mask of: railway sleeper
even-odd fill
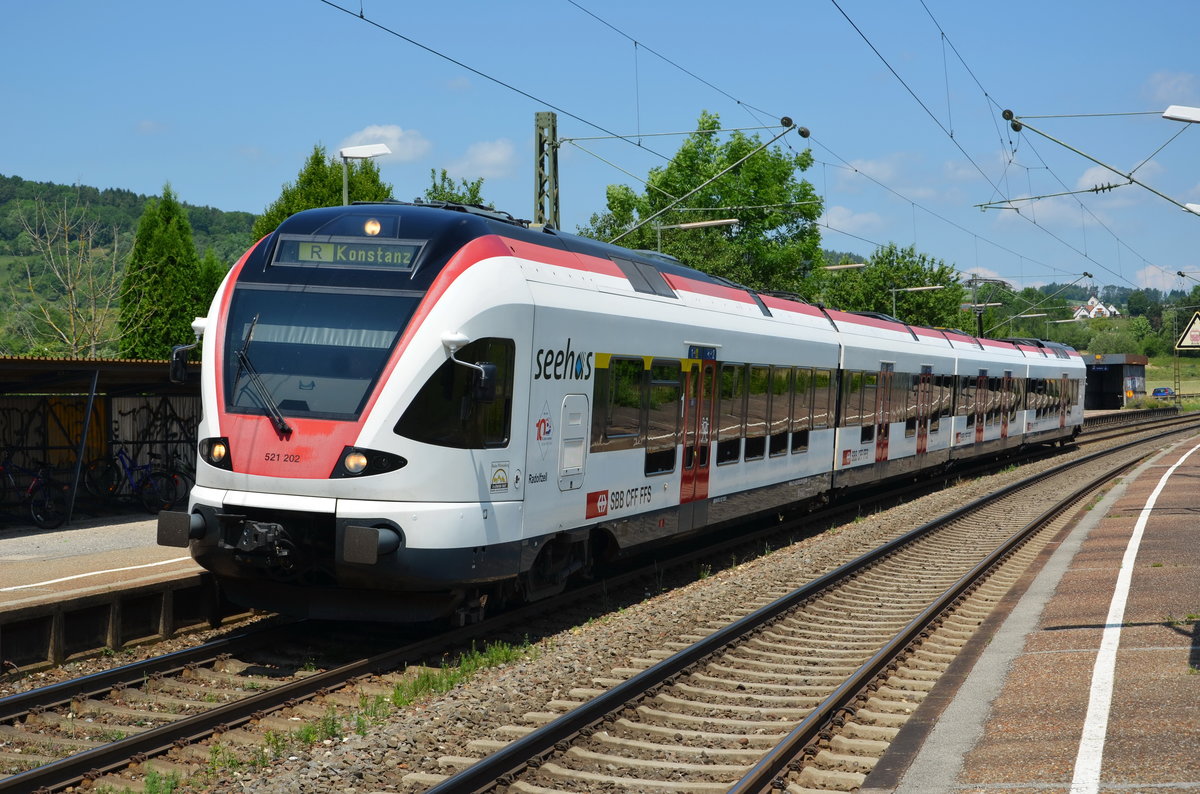
[[[778,733],[717,733],[713,731],[684,729],[674,726],[663,726],[620,718],[613,723],[626,734],[639,734],[667,741],[679,742],[688,741],[714,741],[743,743],[748,747],[758,748],[760,757],[762,752],[775,746],[790,729],[790,724],[786,729],[776,724],[775,729]]]
[[[67,715],[51,712],[44,712],[39,714],[28,714],[24,720],[24,724],[28,726],[43,726],[63,731],[102,731],[108,733],[122,732],[126,735],[135,735],[151,730],[156,726],[149,725],[136,725],[125,722],[111,722],[100,720],[79,719],[71,715]]]
[[[847,792],[856,791],[860,788],[866,776],[862,774],[834,768],[822,768],[809,764],[795,778],[796,787],[789,787],[789,792],[810,790],[815,791],[843,791]]]
[[[542,764],[538,771],[538,776],[545,775],[552,779],[571,780],[592,785],[599,790],[611,790],[614,786],[636,792],[727,792],[729,783],[687,781],[682,782],[637,778],[627,778],[585,771],[572,770],[553,762]],[[515,789],[510,786],[510,791],[515,790],[540,794],[539,789],[535,788]]]
[[[653,753],[663,756],[704,757],[729,762],[734,762],[751,766],[762,757],[763,753],[760,749],[733,748],[721,748],[702,746],[690,746],[675,742],[673,738],[662,737],[669,744],[625,738],[601,731],[593,734],[592,740],[595,744],[640,753]],[[702,735],[698,737],[706,740],[711,737]]]
[[[17,745],[26,745],[35,747],[54,748],[63,748],[75,751],[81,751],[101,746],[106,743],[104,742],[30,731],[24,730],[14,725],[0,725],[0,741]]]
[[[799,720],[736,719],[725,717],[703,716],[663,711],[640,705],[637,709],[637,715],[651,724],[664,725],[674,728],[680,725],[691,725],[703,733],[730,733],[738,735],[750,735],[755,733],[784,735],[794,727]]]
[[[185,719],[190,715],[180,713],[156,711],[137,709],[97,700],[86,700],[73,702],[71,708],[73,713],[83,716],[104,714],[124,720],[158,722],[173,722]],[[148,697],[148,701],[159,702],[158,698]]]

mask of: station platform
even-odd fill
[[[1174,445],[1124,478],[1044,551],[1044,564],[1027,575],[1028,587],[999,606],[977,639],[979,654],[953,664],[869,776],[861,792],[909,794],[939,792],[1129,792],[1200,791],[1200,437]]]
[[[156,546],[156,518],[144,514],[87,519],[55,530],[42,530],[32,527],[13,526],[0,529],[0,612],[12,611],[32,602],[73,600],[97,591],[201,572],[184,549]]]

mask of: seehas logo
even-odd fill
[[[536,351],[534,366],[534,379],[557,380],[588,380],[593,374],[593,352],[576,352],[571,349],[571,339],[568,338],[565,349],[556,349],[543,348]]]

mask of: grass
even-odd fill
[[[1175,358],[1171,355],[1151,357],[1146,367],[1146,389],[1148,393],[1157,387],[1175,387],[1174,376]],[[1189,353],[1181,353],[1178,358],[1181,378],[1179,390],[1181,394],[1200,394],[1200,357]]]

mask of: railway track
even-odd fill
[[[418,773],[408,779],[410,786],[432,785],[431,794],[501,790],[509,792],[660,791],[844,791],[859,788],[896,733],[993,607],[1044,546],[1071,520],[1068,508],[1149,453],[1145,439],[1063,464],[936,520],[782,597],[728,626],[704,628],[713,632],[686,647],[664,646],[658,660],[646,660],[646,669],[624,671],[627,680],[600,680],[550,704],[561,713],[534,714],[504,731],[517,739],[504,745],[482,739],[468,747],[477,754],[440,759],[444,768],[462,770],[446,779]]]
[[[270,736],[322,718],[328,711],[386,697],[423,662],[486,635],[504,634],[504,624],[529,628],[552,612],[561,620],[567,605],[538,603],[505,617],[504,621],[427,637],[340,664],[299,641],[302,650],[288,654],[278,636],[250,632],[203,647],[0,700],[0,759],[7,771],[24,770],[0,780],[0,791],[58,790],[87,780],[118,789],[154,769],[160,774],[187,775],[187,758],[202,759],[209,749],[175,750],[185,761],[155,758],[173,747],[215,736],[223,743],[248,746],[270,743]],[[799,695],[775,689],[769,649],[756,667],[730,666],[731,672],[707,673],[692,690],[722,689],[722,675],[737,675],[743,688],[749,680],[759,700],[794,718],[796,710],[813,707],[822,691]],[[828,686],[828,677],[853,668],[866,643],[881,644],[879,636],[836,641],[853,651],[849,657],[836,656],[828,642],[810,649],[821,661],[805,675]],[[651,567],[630,572],[573,593],[574,602],[595,603],[599,594],[621,603],[621,586],[640,593]],[[726,555],[740,543],[762,546],[763,540],[789,530],[777,526],[676,559],[676,569],[694,569],[698,560]],[[719,757],[716,749],[734,750],[730,766],[745,765],[745,758],[761,750],[770,732],[761,724],[754,735],[737,737],[733,747],[700,748],[707,758]],[[671,727],[671,737],[705,734],[704,724],[714,718],[710,713],[689,725]],[[820,613],[822,635],[832,638],[840,603]],[[633,729],[637,747],[662,733],[644,726]],[[556,705],[565,707],[590,693],[581,688]],[[889,608],[874,611],[891,617],[903,599],[889,597]],[[466,757],[445,759],[448,767],[470,763]],[[531,726],[513,726],[512,735],[529,733]],[[659,564],[652,566],[660,588],[664,579]],[[881,725],[860,733],[877,737]],[[362,642],[346,641],[341,646],[362,648]],[[129,769],[120,778],[111,775],[120,768]],[[978,541],[959,539],[959,545],[975,545]],[[609,679],[598,686],[619,684]],[[726,703],[730,715],[739,711]],[[475,748],[488,750],[486,741]]]

